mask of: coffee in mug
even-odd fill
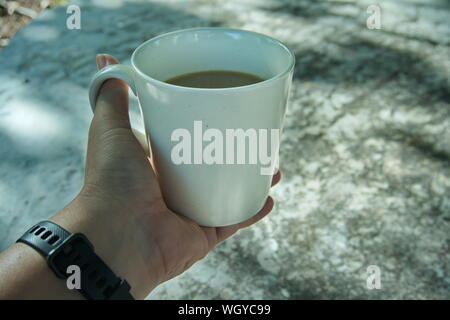
[[[255,75],[243,72],[223,70],[209,70],[211,71],[194,72],[181,75],[166,80],[165,82],[180,86],[198,88],[226,88],[244,86],[256,83],[263,81],[263,79]]]

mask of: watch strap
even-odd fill
[[[42,221],[31,228],[20,238],[16,241],[24,243],[32,247],[40,253],[46,259],[49,266],[57,277],[64,279],[68,278],[67,269],[70,266],[78,266],[81,274],[81,286],[79,290],[84,297],[90,300],[132,300],[133,298],[130,292],[130,287],[126,280],[116,276],[113,272],[99,256],[95,254],[93,245],[89,241],[86,236],[80,233],[71,233],[53,222],[47,221]]]
[[[69,237],[71,233],[58,225],[52,222],[48,221],[42,221],[32,227],[23,234],[22,237],[17,240],[17,242],[21,242],[27,244],[32,247],[45,257],[47,257],[51,252],[54,249],[61,245],[61,243]]]

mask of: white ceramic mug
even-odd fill
[[[288,95],[294,68],[294,54],[280,42],[264,35],[248,31],[223,28],[196,28],[177,31],[158,36],[141,44],[132,54],[131,65],[110,65],[95,74],[90,87],[90,104],[94,110],[98,90],[105,79],[116,78],[124,80],[138,97],[145,127],[147,144],[150,148],[164,200],[171,210],[192,219],[203,226],[223,226],[241,222],[251,217],[261,209],[267,198],[273,175],[261,174],[262,163],[220,164],[176,164],[173,159],[173,149],[176,144],[172,138],[177,129],[186,129],[194,139],[200,122],[203,129],[214,128],[225,134],[226,129],[282,130]],[[183,74],[209,70],[228,70],[248,73],[261,77],[264,81],[246,86],[214,89],[182,87],[166,83],[167,79]],[[275,165],[272,161],[269,165],[272,173]],[[278,153],[278,145],[272,146]],[[198,126],[194,131],[194,121]],[[237,142],[233,149],[237,152]],[[192,152],[195,156],[199,149]],[[248,143],[245,148],[252,147]]]

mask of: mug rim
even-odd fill
[[[189,28],[177,30],[159,35],[148,40],[139,45],[133,52],[131,58],[131,64],[133,68],[137,73],[148,81],[170,88],[189,91],[206,91],[208,92],[244,90],[267,85],[287,75],[293,70],[295,63],[295,55],[289,47],[280,41],[264,34],[252,31],[240,29],[220,27],[198,27],[194,28]],[[269,78],[259,82],[247,85],[241,86],[221,88],[206,88],[188,87],[171,84],[154,78],[145,73],[136,66],[135,59],[137,52],[146,46],[155,41],[165,37],[172,36],[176,34],[194,31],[203,31],[229,31],[249,34],[271,40],[284,49],[288,53],[289,61],[287,68],[273,76]]]

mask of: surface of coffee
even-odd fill
[[[226,88],[244,86],[264,81],[264,79],[252,74],[234,71],[222,70],[209,70],[211,71],[194,72],[180,75],[166,80],[165,82],[175,85],[187,87],[202,88]]]

